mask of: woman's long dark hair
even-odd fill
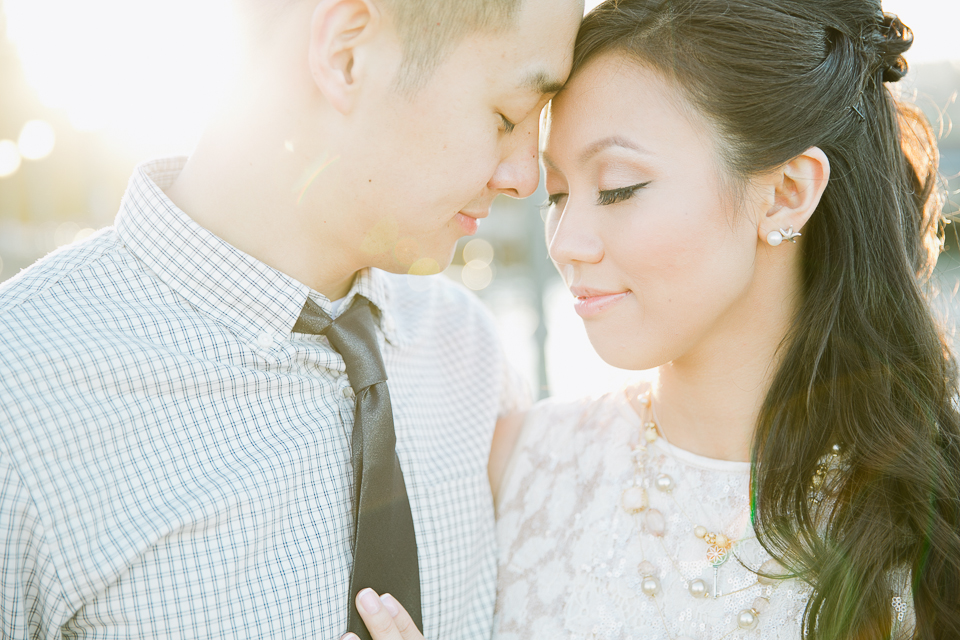
[[[923,295],[942,244],[942,197],[938,184],[936,143],[928,122],[915,108],[894,99],[885,83],[898,81],[907,71],[902,55],[911,46],[912,34],[895,16],[883,13],[878,0],[606,0],[585,19],[577,43],[573,74],[602,52],[626,55],[669,78],[717,129],[728,171],[739,181],[780,166],[813,145],[822,148],[832,164],[830,181],[801,241],[803,294],[799,312],[782,346],[782,360],[761,410],[753,447],[754,525],[762,545],[789,570],[814,588],[804,618],[804,637],[823,640],[907,637],[930,639],[960,639],[960,424],[955,363]],[[916,628],[897,628],[893,600],[899,592],[914,599]],[[835,444],[840,446],[839,472],[819,482]],[[827,486],[827,499],[820,504],[814,488]]]

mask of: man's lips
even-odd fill
[[[579,287],[571,287],[571,292],[576,298],[574,305],[576,311],[582,318],[586,318],[594,316],[604,311],[623,300],[628,296],[631,295],[631,291],[605,291]]]
[[[490,211],[475,212],[461,211],[455,217],[463,230],[468,235],[473,235],[477,232],[479,224],[479,219],[486,218]]]

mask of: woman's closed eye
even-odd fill
[[[542,209],[546,209],[554,206],[560,203],[560,201],[569,194],[563,193],[555,193],[553,194],[548,194],[547,199],[544,203],[540,205]]]
[[[606,190],[602,190],[598,192],[597,204],[602,206],[615,204],[626,200],[633,196],[635,192],[649,185],[651,181],[647,181],[633,185],[616,189]]]

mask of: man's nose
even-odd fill
[[[518,124],[503,158],[499,164],[489,183],[490,189],[515,198],[524,198],[533,194],[539,183],[539,160],[538,156],[539,124],[537,118],[528,118],[525,122]]]

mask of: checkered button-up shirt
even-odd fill
[[[0,286],[0,638],[339,638],[346,628],[353,520],[350,448],[354,403],[342,359],[323,338],[290,332],[308,295],[329,312],[329,300],[227,244],[176,209],[163,193],[182,167],[182,159],[148,162],[133,175],[114,227],[53,254]],[[376,306],[396,425],[398,455],[403,467],[417,532],[425,636],[444,640],[489,638],[495,585],[493,514],[485,467],[495,417],[522,402],[501,354],[491,319],[474,297],[441,277],[413,278],[371,270],[360,273],[348,297],[363,295]]]

